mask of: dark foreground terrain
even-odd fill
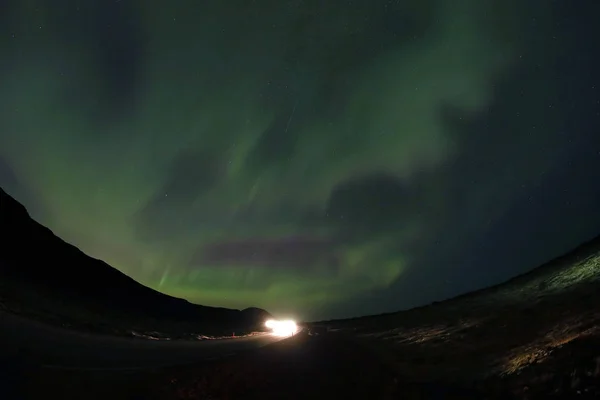
[[[264,346],[283,339],[269,333],[261,332],[241,336],[239,335],[210,340],[143,340],[98,334],[84,333],[74,330],[58,328],[54,326],[13,315],[2,313],[0,319],[0,360],[13,359],[24,352],[35,357],[37,363],[46,366],[75,369],[76,368],[113,369],[158,367],[197,362]]]
[[[521,373],[478,380],[449,382],[445,379],[433,379],[425,373],[418,377],[404,375],[368,349],[336,334],[315,338],[302,334],[297,337],[251,352],[217,361],[210,361],[192,366],[126,371],[38,369],[30,367],[22,378],[21,398],[42,399],[50,396],[63,399],[280,399],[509,399],[552,399],[597,398],[600,394],[600,359],[593,354],[600,354],[600,340],[591,337],[567,344],[542,363],[532,365]],[[454,362],[461,365],[459,352]]]
[[[318,323],[330,331],[318,336],[309,336],[305,331],[292,338],[251,351],[185,366],[128,370],[70,369],[43,368],[36,364],[36,355],[28,354],[15,364],[20,365],[21,398],[41,399],[49,396],[67,399],[318,399],[548,399],[600,398],[600,252],[600,241],[596,240],[572,254],[499,286],[421,308],[392,314]]]

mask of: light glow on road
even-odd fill
[[[298,329],[297,324],[292,320],[267,320],[265,324],[267,328],[271,329],[273,335],[281,337],[285,337],[294,335]]]

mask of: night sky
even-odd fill
[[[600,233],[600,33],[594,31],[600,9],[598,0],[501,0],[228,0],[151,2],[143,0],[1,0],[0,5],[0,185],[27,207],[32,216],[59,236],[152,288],[201,304],[240,308],[255,306],[304,319],[356,316],[412,307],[496,283],[526,271]]]

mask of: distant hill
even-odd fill
[[[264,310],[250,307],[244,311],[196,305],[185,300],[160,293],[137,282],[104,262],[88,256],[74,246],[63,241],[50,230],[33,220],[29,215],[26,208],[0,188],[0,280],[4,281],[4,286],[0,285],[0,294],[13,282],[24,284],[26,288],[56,295],[75,304],[98,310],[118,310],[120,315],[128,314],[136,318],[148,318],[154,320],[193,323],[230,328],[246,327],[260,325],[271,315]]]
[[[566,253],[524,273],[511,278],[503,282],[425,305],[409,309],[373,315],[369,315],[343,319],[318,321],[312,323],[332,326],[367,321],[374,321],[387,318],[403,318],[409,315],[423,314],[428,311],[455,308],[464,309],[501,304],[528,303],[532,305],[542,299],[581,290],[583,286],[600,283],[600,236],[597,236]]]

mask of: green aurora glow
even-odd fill
[[[497,101],[499,83],[517,69],[555,57],[538,49],[553,16],[548,8],[536,12],[538,37],[530,36],[531,11],[515,1],[481,1],[477,0],[382,2],[256,1],[170,2],[154,8],[139,0],[110,5],[123,14],[138,52],[132,94],[122,100],[115,91],[89,40],[60,26],[72,24],[61,12],[94,18],[95,7],[22,3],[10,8],[12,38],[0,42],[10,46],[12,61],[0,78],[3,132],[0,138],[0,157],[10,166],[20,185],[6,188],[29,207],[33,216],[60,236],[152,288],[202,304],[241,308],[252,305],[307,318],[355,313],[339,305],[385,289],[416,274],[440,274],[440,283],[421,288],[431,300],[447,293],[438,289],[448,277],[450,266],[422,267],[419,258],[435,249],[440,237],[448,238],[448,248],[476,237],[553,164],[557,135],[543,127],[561,123],[560,116],[543,114],[557,91],[542,77],[532,87],[541,102],[501,130],[466,132],[460,125],[484,117]],[[480,168],[458,173],[451,166],[487,134],[489,139]],[[370,307],[369,311],[383,311],[412,303],[400,295],[395,302]],[[459,202],[461,184],[472,181],[467,203]],[[465,213],[461,227],[447,237],[459,211]],[[511,100],[524,108],[531,98]],[[542,140],[548,150],[532,152]]]

